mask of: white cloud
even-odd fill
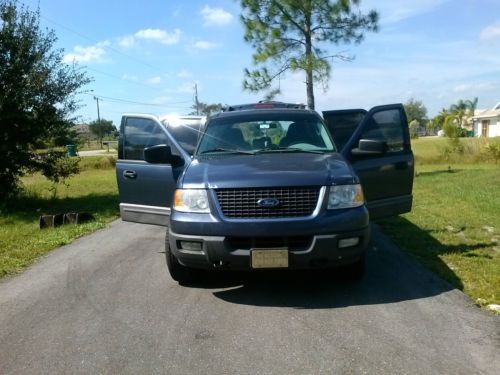
[[[150,84],[160,84],[162,82],[162,78],[159,76],[155,76],[157,77],[153,77],[147,80],[147,83]]]
[[[206,50],[216,48],[219,46],[217,43],[215,43],[207,41],[198,41],[193,44],[193,48]]]
[[[194,86],[195,82],[185,82],[178,87],[177,90],[178,93],[193,93],[194,91]],[[198,90],[200,90],[200,87],[198,87]]]
[[[111,62],[110,58],[106,57],[106,52],[105,47],[110,45],[110,41],[102,41],[92,46],[84,47],[78,45],[74,47],[72,52],[64,55],[63,61],[66,63],[70,63],[74,62],[81,63],[102,63]]]
[[[138,80],[138,77],[133,75],[125,74],[123,74],[122,77],[123,80],[136,81]]]
[[[160,29],[153,29],[149,28],[149,29],[140,30],[134,34],[135,38],[140,39],[149,40],[153,40],[166,45],[170,45],[177,44],[179,41],[182,33],[180,29],[176,29],[172,32],[168,32],[164,30]]]
[[[188,71],[184,69],[178,73],[177,77],[183,79],[188,79],[192,77],[192,74]]]
[[[138,40],[146,40],[155,41],[165,45],[173,45],[179,43],[182,32],[180,29],[174,29],[171,33],[165,30],[148,28],[148,29],[139,30],[133,35],[129,35],[119,38],[118,39],[118,43],[121,47],[125,48],[129,48],[135,45]]]
[[[499,82],[484,82],[480,83],[466,83],[458,85],[453,88],[454,93],[462,93],[467,92],[472,93],[477,96],[477,93],[487,91],[492,91],[497,90],[500,86]]]
[[[123,48],[128,48],[132,47],[135,43],[135,38],[132,36],[124,36],[126,37],[119,38],[118,42],[120,46],[125,47]]]
[[[226,11],[221,8],[212,8],[206,4],[205,6],[200,12],[204,20],[204,26],[222,26],[231,23],[234,17],[232,14]]]
[[[362,10],[374,9],[379,12],[381,23],[394,23],[422,14],[427,13],[433,10],[449,0],[398,0],[396,5],[394,0],[367,0],[362,3]]]
[[[171,103],[172,98],[167,96],[162,96],[154,98],[152,102],[155,104],[164,105],[169,103],[170,101]]]
[[[487,40],[496,39],[496,38],[500,39],[500,22],[496,23],[488,26],[481,30],[480,37],[481,40]]]

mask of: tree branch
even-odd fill
[[[305,35],[306,35],[306,31],[301,25],[296,22],[281,4],[277,1],[275,1],[271,2],[275,5],[290,22],[292,24],[298,29]]]

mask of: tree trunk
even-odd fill
[[[315,108],[314,90],[313,73],[313,67],[312,44],[312,39],[310,23],[310,15],[306,13],[305,20],[305,44],[306,66],[306,82],[307,104],[309,109],[314,110]]]
[[[313,87],[313,78],[312,69],[308,69],[308,71],[306,71],[306,82],[307,100],[307,104],[309,109],[314,110],[315,108],[314,88]]]

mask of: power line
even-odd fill
[[[94,96],[92,97],[97,97],[102,100],[119,104],[137,105],[146,106],[162,107],[163,108],[167,107],[172,108],[190,108],[192,107],[178,106],[180,104],[184,104],[191,103],[191,100],[187,101],[171,102],[163,104],[156,103],[152,103],[140,102],[127,99],[116,98],[108,96],[94,94],[92,93],[85,93],[83,94]]]
[[[131,84],[138,85],[144,87],[161,92],[165,92],[162,89],[139,82],[123,79],[123,78],[94,68],[86,67],[86,69],[109,77],[120,80],[121,82],[125,82]]]
[[[162,72],[162,69],[159,68],[137,58],[130,55],[124,53],[110,46],[103,45],[102,48],[104,48],[135,61],[139,63],[157,71],[158,72]],[[40,17],[45,20],[70,32],[81,37],[82,38],[96,44],[100,42],[68,27],[41,15]]]
[[[122,99],[116,98],[100,95],[98,95],[100,98],[107,99],[111,101],[114,101],[122,103],[135,104],[139,105],[152,106],[160,106],[164,107],[165,105],[176,104],[184,104],[189,103],[192,101],[188,101],[170,102],[165,104],[153,103],[149,103],[134,101],[126,99]]]
[[[166,108],[185,109],[191,109],[191,107],[175,106],[175,104],[181,104],[190,103],[191,101],[174,102],[165,104],[138,102],[125,99],[114,98],[105,96],[95,95],[94,98],[98,101],[99,98],[115,103],[120,104],[150,106]],[[123,78],[94,68],[86,67],[86,69],[121,81],[127,83],[144,87],[161,92],[165,92],[163,90],[143,83],[124,79]],[[93,43],[98,44],[98,41],[85,35],[82,33],[44,16],[40,15],[41,18],[80,37]],[[101,47],[128,58],[159,72],[163,72],[161,69],[146,62],[124,53],[108,45],[102,45]]]
[[[124,79],[115,75],[105,72],[99,70],[94,68],[86,67],[89,70],[127,83],[137,85],[161,92],[165,92],[163,90],[143,83]],[[98,41],[83,34],[82,33],[44,16],[40,15],[41,18],[51,23],[95,44],[99,43]],[[162,73],[161,69],[146,62],[124,53],[110,46],[104,45],[101,47],[128,58],[157,71]],[[169,104],[145,103],[138,102],[122,99],[100,96],[101,98],[105,98],[108,100],[130,104],[138,105],[153,106],[175,108]],[[174,102],[171,104],[182,104],[192,102],[190,101],[185,101],[181,102]],[[177,107],[180,108],[184,108],[191,109],[191,107]],[[197,101],[197,93],[196,95],[196,103]]]

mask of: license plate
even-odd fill
[[[289,264],[288,262],[289,258],[288,249],[284,248],[278,249],[260,249],[251,251],[251,258],[252,268],[287,268]]]

